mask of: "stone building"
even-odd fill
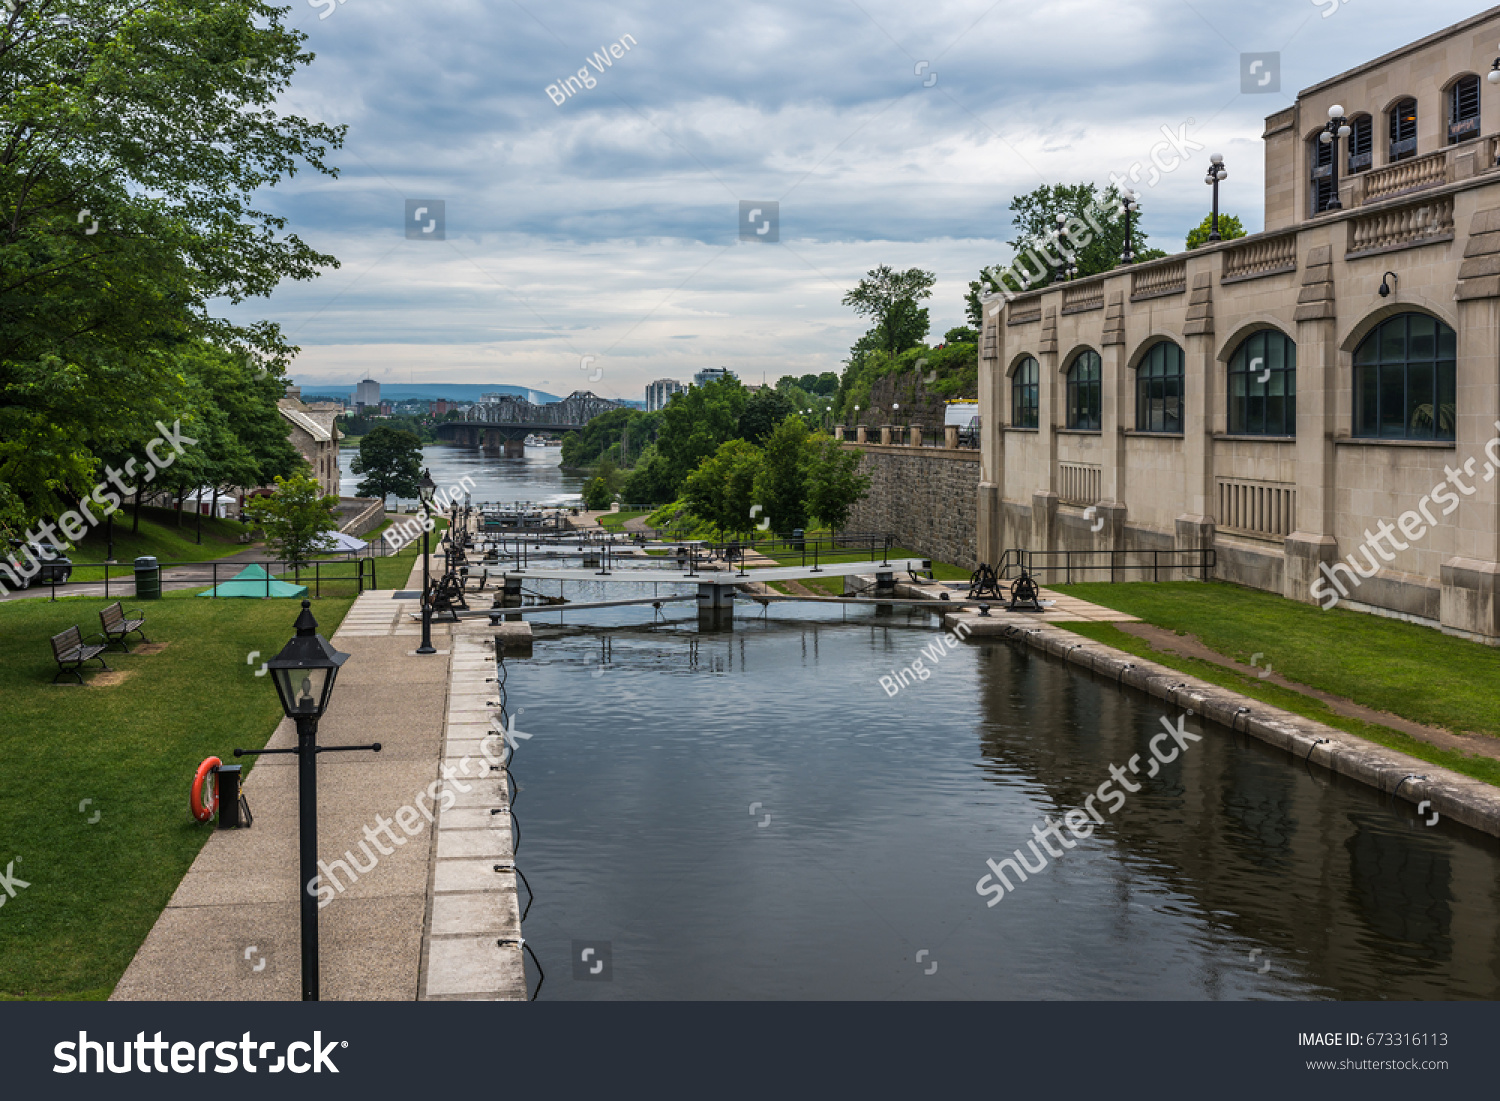
[[[1265,120],[1265,232],[986,302],[980,352],[982,448],[978,510],[979,557],[993,564],[1007,548],[1095,550],[1215,549],[1215,575],[1307,602],[1362,607],[1488,641],[1500,640],[1500,492],[1500,193],[1500,86],[1486,81],[1500,43],[1498,7],[1300,92],[1294,104]],[[1334,104],[1342,107],[1351,132],[1331,144],[1319,141]]]
[[[338,495],[340,491],[339,434],[335,421],[342,408],[337,402],[302,403],[299,387],[289,386],[284,397],[279,400],[278,408],[289,426],[289,437],[292,444],[311,466],[311,471],[325,494]]]

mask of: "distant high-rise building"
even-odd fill
[[[381,405],[380,392],[380,384],[377,380],[365,379],[356,385],[354,397],[354,404],[357,411],[362,407],[377,408]]]
[[[727,368],[719,367],[715,368],[705,368],[695,373],[693,377],[693,384],[699,386],[727,377],[734,378],[734,373]]]
[[[443,415],[449,412],[452,407],[448,401],[444,399],[438,399],[432,403],[432,407],[431,412],[435,415]]]
[[[679,381],[670,379],[659,379],[649,384],[646,388],[645,394],[646,408],[648,412],[660,410],[666,406],[672,394],[686,391],[688,387]]]
[[[391,416],[393,412],[393,407],[391,403],[381,403],[379,406],[379,411],[382,416]]]

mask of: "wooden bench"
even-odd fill
[[[149,644],[151,640],[144,635],[143,628],[145,619],[143,614],[138,613],[138,618],[127,618],[120,602],[116,602],[101,610],[100,619],[104,637],[109,645],[119,644],[125,652],[131,651],[126,638],[132,633],[140,635],[139,640]]]
[[[106,650],[106,644],[85,642],[78,626],[75,625],[51,637],[51,642],[55,658],[59,666],[59,672],[52,678],[55,685],[64,674],[73,674],[79,685],[83,684],[83,679],[79,671],[86,662],[96,659],[105,671],[111,671],[100,655]]]

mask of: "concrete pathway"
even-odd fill
[[[415,656],[421,626],[410,618],[419,601],[382,590],[361,595],[330,641],[349,654],[318,736],[322,745],[383,743],[382,753],[338,753],[319,756],[319,836],[324,885],[332,894],[320,911],[322,997],[326,1000],[410,1000],[420,998],[525,998],[514,873],[495,873],[495,864],[511,865],[509,814],[500,773],[453,786],[454,800],[446,798],[444,761],[472,757],[489,726],[481,698],[492,698],[493,649],[478,623],[454,633],[449,624],[433,625],[438,656]],[[213,832],[112,994],[112,1000],[297,1000],[300,996],[297,759],[290,754],[260,758],[244,787],[256,821],[249,830]],[[294,725],[283,719],[268,747],[294,746]],[[407,581],[411,593],[420,589],[420,560]],[[289,634],[296,604],[287,601]],[[219,751],[228,764],[232,745]]]

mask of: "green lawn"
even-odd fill
[[[299,609],[297,600],[199,599],[196,589],[166,593],[161,601],[125,604],[146,609],[148,636],[168,647],[158,655],[111,653],[109,666],[134,674],[115,687],[55,687],[48,636],[76,623],[86,635],[99,630],[98,611],[107,601],[93,598],[29,599],[0,603],[0,696],[5,702],[5,721],[0,728],[0,870],[14,860],[15,876],[28,882],[0,911],[0,998],[86,999],[107,997],[211,831],[190,821],[186,805],[194,770],[205,757],[264,746],[282,714],[273,687],[253,671],[286,643]],[[328,583],[312,607],[323,635],[332,635],[353,601],[354,582]],[[403,586],[416,556],[411,548],[379,563],[381,586]],[[251,651],[261,651],[255,666],[246,663]]]
[[[1500,655],[1494,649],[1447,635],[1430,628],[1343,609],[1325,611],[1271,594],[1220,582],[1177,582],[1173,583],[1095,583],[1053,586],[1059,591],[1138,616],[1147,623],[1195,637],[1214,652],[1247,663],[1256,654],[1289,680],[1413,721],[1457,732],[1500,737],[1500,699],[1493,686],[1500,671]],[[1500,769],[1495,763],[1433,748],[1399,732],[1335,715],[1317,700],[1208,663],[1161,652],[1110,624],[1058,624],[1080,634],[1167,665],[1493,783],[1500,783]]]
[[[649,515],[648,511],[643,510],[639,511],[625,511],[601,514],[597,519],[600,526],[611,532],[620,532],[625,530],[625,524],[629,520]]]

